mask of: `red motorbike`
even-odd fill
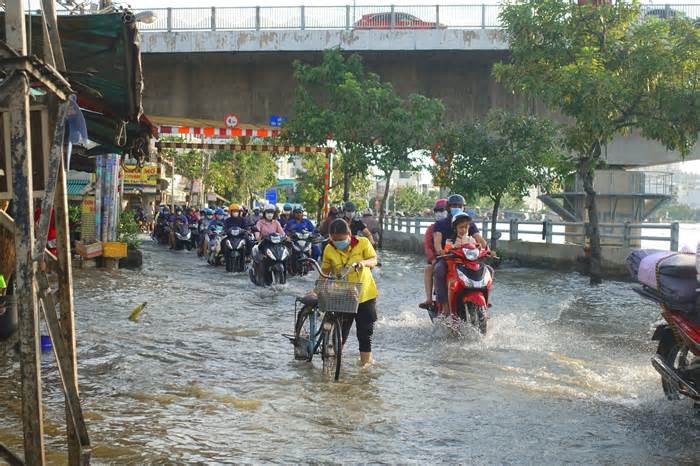
[[[483,259],[491,254],[489,248],[481,249],[476,244],[467,244],[453,249],[442,257],[447,263],[448,306],[441,306],[438,302],[434,310],[428,311],[432,321],[439,317],[457,321],[469,322],[483,334],[487,333],[487,327],[490,292],[493,283],[494,271],[492,267],[483,263]]]
[[[696,407],[700,407],[700,297],[696,304],[688,304],[672,303],[648,287],[638,287],[633,289],[643,297],[658,303],[661,308],[661,314],[665,322],[657,327],[651,340],[658,341],[657,353],[651,359],[652,366],[661,374],[663,392],[669,400],[679,400],[683,396],[694,400]]]

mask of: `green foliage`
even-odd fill
[[[248,203],[257,197],[262,197],[265,190],[275,185],[277,180],[276,176],[277,172],[276,156],[269,153],[263,153],[219,151],[212,156],[209,170],[205,179],[205,183],[226,198],[244,203]]]
[[[294,76],[297,81],[292,118],[285,126],[283,138],[289,142],[306,144],[325,145],[330,138],[334,141],[336,150],[339,155],[335,163],[341,171],[339,180],[343,181],[343,197],[347,199],[351,193],[352,179],[365,177],[369,166],[369,160],[364,149],[373,143],[377,135],[371,115],[372,111],[372,89],[381,86],[378,75],[365,72],[359,56],[354,54],[345,59],[339,49],[331,49],[324,52],[322,63],[316,66],[296,62]]]
[[[129,211],[122,211],[120,215],[118,229],[117,233],[119,242],[123,242],[127,244],[128,248],[135,249],[139,247],[140,243],[138,236],[140,232],[140,229],[138,224],[134,218],[133,212]]]
[[[687,205],[676,202],[673,202],[661,208],[658,215],[663,219],[667,221],[686,221],[695,223],[700,222],[700,209],[695,209]]]
[[[581,5],[559,0],[522,0],[505,6],[500,16],[508,35],[511,52],[511,63],[497,65],[494,70],[496,77],[507,86],[518,93],[535,96],[572,119],[566,130],[566,144],[590,166],[597,165],[601,146],[611,141],[615,135],[638,129],[644,137],[659,141],[668,148],[687,154],[696,142],[700,128],[700,31],[687,19],[680,16],[663,20],[651,17],[641,21],[639,2],[593,5]]]
[[[405,187],[395,191],[393,198],[394,209],[406,213],[422,213],[424,210],[432,208],[437,198],[437,192],[424,193],[413,187]]]

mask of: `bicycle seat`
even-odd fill
[[[297,297],[297,301],[301,302],[303,305],[307,306],[316,307],[318,304],[318,296],[314,293],[309,293],[301,297]]]

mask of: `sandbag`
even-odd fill
[[[639,267],[637,280],[641,283],[656,291],[662,296],[681,302],[695,302],[699,285],[696,276],[696,255],[692,254],[661,251],[648,254],[642,258]]]

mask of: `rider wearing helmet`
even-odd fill
[[[215,246],[214,242],[215,234],[217,227],[224,227],[225,217],[225,211],[221,208],[217,208],[214,212],[214,218],[209,221],[208,229],[209,233],[209,245],[211,249]]]
[[[435,252],[438,257],[446,253],[445,246],[448,238],[457,238],[457,233],[452,223],[453,217],[457,217],[458,223],[469,221],[468,225],[466,235],[473,238],[482,248],[486,248],[487,246],[476,225],[469,214],[464,213],[464,209],[465,201],[463,196],[457,194],[453,194],[447,198],[448,217],[435,223],[433,233],[433,237]],[[448,296],[446,279],[447,271],[447,265],[444,260],[438,259],[433,263],[433,279],[437,301],[441,305],[447,305]]]
[[[249,228],[250,226],[246,218],[242,215],[243,211],[242,207],[239,204],[233,203],[229,206],[230,217],[225,220],[224,225],[224,229],[228,230],[232,228]]]
[[[435,223],[432,223],[428,228],[425,234],[423,244],[425,255],[426,253],[427,264],[424,270],[424,285],[426,296],[426,300],[418,306],[424,309],[431,309],[433,301],[433,266],[436,256],[433,240],[433,234]],[[435,203],[433,209],[434,217],[437,222],[447,217],[447,199],[438,199]]]
[[[361,232],[364,236],[368,238],[373,247],[375,246],[373,235],[362,220],[355,218],[355,214],[357,210],[356,205],[352,202],[349,201],[344,204],[343,214],[344,218],[350,227],[351,233],[354,237]]]
[[[300,233],[304,231],[311,233],[315,233],[316,229],[313,223],[309,219],[303,218],[304,210],[300,207],[293,208],[293,216],[287,223],[285,227],[285,231],[289,237],[296,232]],[[316,244],[312,244],[312,257],[317,260],[320,256],[321,250]]]
[[[272,234],[277,234],[281,236],[285,235],[283,228],[278,221],[274,218],[276,209],[274,205],[268,204],[263,211],[263,217],[257,222],[256,227],[257,231],[255,233],[256,240],[263,239]]]
[[[331,207],[328,212],[327,218],[323,220],[319,226],[319,233],[326,238],[329,234],[329,229],[331,222],[339,217],[339,212],[337,207]]]
[[[284,229],[286,225],[286,223],[290,220],[291,220],[293,213],[292,215],[293,208],[291,204],[289,203],[285,203],[283,207],[283,213],[279,216],[278,220],[280,224]]]

